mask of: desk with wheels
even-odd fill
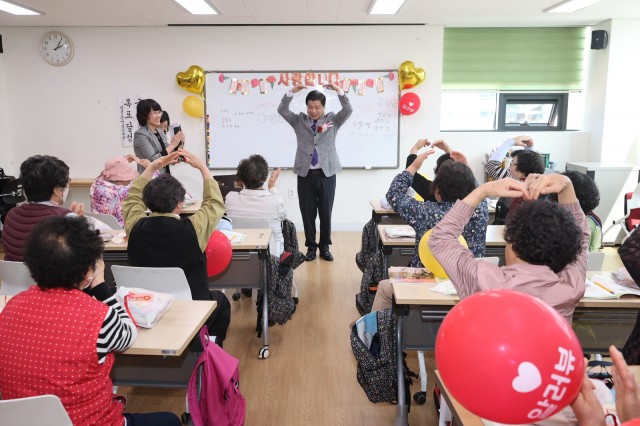
[[[231,264],[224,272],[214,277],[209,277],[209,288],[217,290],[231,288],[258,288],[263,290],[263,346],[259,351],[259,358],[267,358],[269,354],[268,322],[267,275],[267,265],[269,253],[269,243],[271,236],[271,229],[233,229],[234,232],[245,234],[243,241],[239,243],[231,242],[233,252]],[[126,238],[124,242],[116,244],[111,241],[105,245],[104,259],[105,263],[105,278],[108,284],[113,282],[110,265],[121,265],[128,266],[127,243]],[[123,231],[113,231],[114,234],[118,233],[122,235]]]
[[[388,238],[385,233],[385,229],[394,227],[399,225],[386,225],[382,224],[377,226],[378,234],[383,256],[384,279],[388,278],[388,268],[391,266],[407,266],[412,258],[415,244],[415,237],[405,238]],[[485,246],[485,257],[498,257],[500,266],[505,265],[505,251],[506,243],[503,237],[504,225],[488,225],[487,228]]]
[[[232,231],[245,234],[243,241],[239,243],[232,243],[233,252],[231,263],[227,269],[214,277],[209,277],[209,289],[229,289],[254,288],[263,290],[262,308],[263,346],[259,351],[258,358],[265,359],[269,357],[268,307],[267,287],[268,281],[267,265],[269,254],[269,243],[272,233],[271,228],[257,229],[236,229]]]
[[[397,365],[398,383],[402,383],[404,375],[403,370],[402,350],[413,350],[434,351],[438,331],[446,315],[459,300],[458,295],[443,295],[432,290],[433,284],[393,283],[394,301],[393,308],[397,317]],[[640,297],[624,296],[620,299],[580,299],[573,315],[573,327],[584,351],[588,353],[607,353],[610,345],[622,347],[634,326],[640,305]],[[396,418],[396,425],[408,425],[408,407],[405,402],[405,390],[403,386],[398,386],[398,404]]]

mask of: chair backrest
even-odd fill
[[[0,295],[14,295],[26,290],[31,286],[35,284],[29,270],[25,264],[21,262],[17,262],[0,260]]]
[[[183,270],[177,267],[167,268],[135,267],[112,265],[111,268],[117,287],[125,286],[130,288],[133,287],[171,294],[175,295],[176,300],[192,300],[191,290]]]
[[[74,426],[59,398],[54,395],[43,395],[39,396],[6,400],[0,400],[0,411],[2,420],[2,424],[10,425],[31,426],[39,426],[43,425],[56,426]]]
[[[475,260],[491,263],[495,265],[499,265],[499,262],[500,258],[496,256],[492,257],[475,258],[477,259]]]
[[[232,221],[233,229],[270,229],[269,221],[265,218],[260,218],[237,216],[228,216]]]
[[[604,252],[589,252],[588,255],[587,271],[601,271],[604,262],[605,254]]]
[[[117,230],[122,230],[123,228],[114,216],[106,214],[85,212],[85,215],[99,220],[106,224],[112,229]]]

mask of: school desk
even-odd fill
[[[380,244],[382,247],[383,258],[384,278],[388,278],[388,267],[393,266],[407,266],[412,258],[415,244],[415,237],[405,238],[389,238],[386,236],[385,229],[404,225],[381,225],[377,226]],[[503,237],[504,225],[487,225],[485,248],[485,257],[499,257],[499,265],[505,265],[504,254],[506,243]]]
[[[440,391],[440,403],[439,426],[445,426],[449,423],[464,426],[484,426],[482,419],[478,416],[472,413],[461,405],[450,393],[443,382],[439,371],[435,369],[436,384]],[[634,375],[637,382],[640,382],[640,366],[628,366]]]
[[[402,383],[402,350],[434,350],[436,336],[445,316],[459,300],[459,296],[443,295],[430,289],[435,284],[425,284],[402,283],[393,285],[394,299],[394,308],[397,318],[397,363],[398,383]],[[640,305],[640,297],[630,296],[623,296],[623,298],[602,300],[584,298],[579,301],[573,315],[573,327],[584,351],[588,353],[607,353],[610,345],[622,347],[634,326]],[[399,386],[396,425],[407,425],[408,406],[403,404],[405,391],[403,386]]]
[[[195,367],[199,354],[192,351],[189,345],[216,307],[216,301],[197,301],[175,300],[171,307],[152,329],[139,328],[137,340],[131,347],[121,354],[116,354],[115,362],[110,375],[115,386],[127,386],[186,388]]]
[[[269,243],[272,231],[268,228],[263,229],[234,229],[233,232],[246,234],[241,242],[232,242],[231,246],[233,251],[231,263],[227,269],[214,277],[209,278],[209,289],[262,288],[264,293],[262,310],[263,314],[263,346],[259,351],[259,358],[267,358],[269,354],[268,309],[268,299],[266,295],[267,278],[267,265],[269,253]],[[117,244],[111,241],[105,245],[104,259],[105,263],[105,277],[109,283],[113,280],[110,270],[112,264],[128,266],[127,249],[127,240]],[[111,231],[113,235],[124,231]]]
[[[236,229],[232,231],[246,234],[242,242],[232,244],[233,251],[231,263],[227,269],[218,275],[209,278],[209,289],[233,289],[250,288],[263,290],[262,309],[262,331],[263,347],[259,350],[258,357],[263,360],[269,357],[268,298],[267,290],[268,280],[267,266],[269,257],[269,243],[272,232],[270,228],[262,229]]]
[[[138,330],[138,337],[132,346],[121,354],[116,354],[111,376],[115,385],[155,387],[187,387],[189,379],[197,362],[197,355],[186,349],[216,307],[216,301],[195,301],[175,300],[171,307],[152,329],[142,328]],[[0,312],[11,297],[0,296]]]

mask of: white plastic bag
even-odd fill
[[[176,297],[171,294],[156,292],[150,290],[138,288],[119,287],[116,296],[117,300],[125,309],[139,327],[152,328],[169,309]]]

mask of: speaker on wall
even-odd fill
[[[0,33],[0,54],[3,53],[2,39],[2,35]]]
[[[608,42],[608,34],[606,30],[594,30],[591,34],[591,49],[597,50],[606,49]]]

